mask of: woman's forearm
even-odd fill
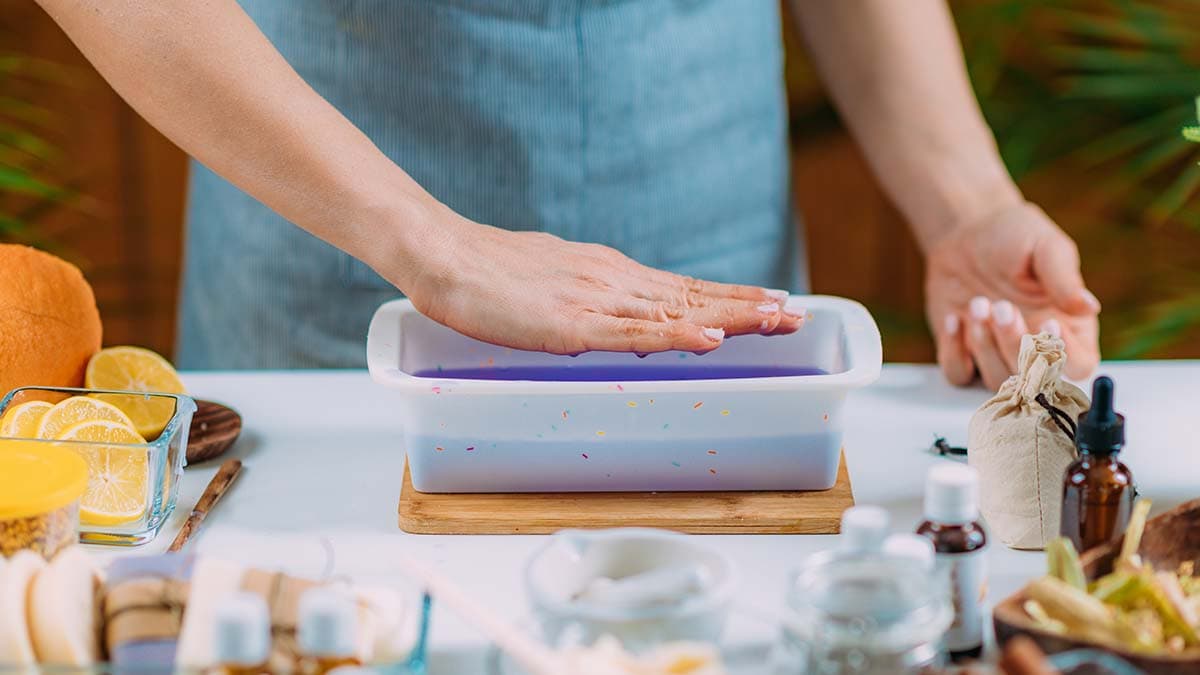
[[[903,211],[924,249],[958,224],[971,223],[1022,198],[1000,158],[991,132],[983,119],[969,83],[954,25],[944,0],[858,0],[834,2],[793,0],[793,6],[814,59],[841,113],[887,192]]]
[[[379,252],[417,251],[431,212],[443,209],[348,120],[301,79],[234,0],[38,0],[112,86],[138,112],[185,151],[286,218],[319,237],[374,265]]]

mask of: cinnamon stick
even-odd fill
[[[242,461],[235,459],[229,459],[224,462],[208,485],[175,539],[168,549],[168,552],[177,552],[187,543],[199,528],[209,513],[229,488],[242,469]]]

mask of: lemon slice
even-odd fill
[[[66,399],[46,411],[38,423],[36,437],[44,439],[57,439],[67,428],[89,421],[109,421],[126,427],[131,430],[135,428],[131,419],[117,407],[103,401],[84,396],[74,396]]]
[[[85,383],[88,388],[126,391],[182,394],[186,391],[173,366],[158,353],[138,347],[123,346],[104,349],[93,356],[88,364],[85,375]],[[119,407],[133,420],[133,427],[145,438],[152,439],[159,435],[175,413],[175,402],[164,398],[111,395],[95,395]]]
[[[80,503],[80,520],[84,523],[96,525],[116,525],[139,519],[145,511],[148,503],[149,470],[148,449],[101,444],[145,444],[144,439],[129,427],[112,421],[95,420],[81,423],[67,429],[58,436],[58,440],[89,442],[97,445],[81,445],[72,449],[80,454],[88,465],[89,475],[88,485]]]
[[[51,409],[53,405],[43,401],[29,401],[12,407],[6,412],[0,425],[0,437],[23,438],[37,438],[37,432],[39,424],[45,413]]]

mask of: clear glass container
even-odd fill
[[[185,462],[189,428],[197,404],[185,395],[63,388],[23,387],[8,393],[0,402],[0,418],[10,407],[31,401],[43,401],[54,405],[74,396],[95,397],[122,409],[160,407],[171,414],[161,433],[144,443],[122,444],[59,440],[0,438],[6,444],[20,443],[24,447],[50,446],[72,450],[87,459],[96,457],[101,452],[122,458],[122,471],[145,472],[144,489],[136,497],[142,500],[143,507],[137,515],[117,518],[90,518],[87,508],[88,493],[84,495],[79,527],[79,541],[86,543],[125,546],[140,545],[153,540],[174,509]],[[89,480],[93,483],[98,478],[91,476]],[[89,484],[89,491],[96,486]]]
[[[780,652],[776,658],[780,674],[819,673],[823,675],[894,675],[920,672],[942,664],[942,640],[954,614],[943,575],[932,572],[914,560],[875,554],[850,559],[831,553],[813,555],[794,576],[789,589]]]
[[[23,550],[29,550],[48,559],[77,539],[79,520],[79,501],[87,486],[88,474],[86,463],[72,451],[18,441],[0,441],[0,557],[10,557]]]

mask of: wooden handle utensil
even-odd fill
[[[209,513],[229,488],[242,469],[242,461],[235,459],[230,459],[225,461],[208,485],[174,541],[168,548],[168,552],[177,552],[186,544],[199,528]]]

